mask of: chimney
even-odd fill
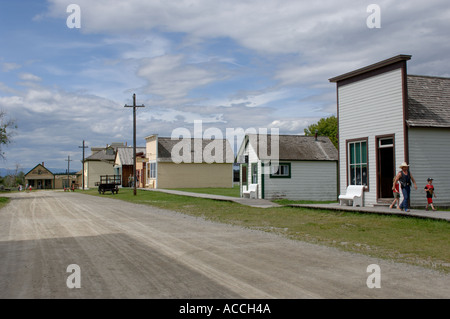
[[[316,128],[315,133],[315,141],[318,141],[318,131]]]
[[[44,162],[42,162],[42,166],[45,167],[44,164]]]

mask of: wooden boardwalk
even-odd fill
[[[406,212],[395,209],[391,209],[386,206],[362,207],[356,207],[343,205],[339,205],[339,203],[323,204],[295,204],[281,205],[265,199],[255,199],[235,197],[219,195],[198,193],[164,189],[148,189],[142,188],[142,190],[152,191],[156,191],[183,196],[187,196],[217,200],[233,202],[252,207],[264,208],[281,207],[285,206],[292,207],[300,207],[317,209],[321,209],[341,211],[348,211],[364,213],[372,213],[386,215],[396,215],[408,217],[426,218],[433,219],[450,221],[450,211],[431,211],[433,210],[426,211],[423,209],[411,209],[410,212]]]

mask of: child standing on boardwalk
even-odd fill
[[[391,210],[396,204],[396,208],[400,210],[400,206],[399,208],[400,203],[400,199],[399,182],[395,183],[395,187],[393,188],[393,192],[394,200],[390,206]],[[394,176],[394,180],[395,182],[395,178]]]
[[[433,205],[432,196],[436,197],[435,192],[434,186],[432,184],[433,179],[432,178],[428,178],[427,180],[428,184],[425,187],[427,201],[426,210],[427,212],[430,205],[431,205],[432,210],[434,211],[436,210],[434,206]]]

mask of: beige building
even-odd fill
[[[44,163],[37,165],[33,168],[27,173],[26,173],[24,177],[26,185],[30,186],[34,189],[51,189],[55,188],[55,179],[54,175],[51,171],[44,167]]]
[[[34,189],[57,189],[70,188],[74,183],[74,187],[77,188],[80,186],[79,183],[81,172],[77,173],[70,173],[69,176],[65,173],[53,173],[48,169],[44,167],[44,163],[37,165],[26,174],[25,175],[25,182],[27,186],[30,186]]]
[[[100,176],[105,175],[116,175],[116,170],[114,169],[114,165],[116,154],[117,148],[125,146],[121,143],[114,143],[104,148],[92,148],[92,154],[84,160],[83,170],[85,181],[85,188],[93,188],[97,187],[95,184],[100,181]]]
[[[233,168],[234,156],[229,142],[224,139],[209,140],[203,139],[189,139],[175,140],[165,137],[158,137],[158,135],[152,135],[146,138],[146,172],[145,187],[150,188],[197,188],[220,187],[232,187],[233,183]]]
[[[53,188],[58,189],[71,188],[73,183],[74,188],[77,189],[82,185],[77,182],[79,181],[79,177],[78,173],[76,174],[69,174],[69,179],[67,174],[63,173],[57,173],[59,174],[54,174],[54,183],[55,187]],[[69,181],[69,182],[66,181],[70,180]]]

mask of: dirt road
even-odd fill
[[[11,203],[0,211],[0,298],[450,298],[450,276],[420,268],[338,251],[334,249],[288,240],[275,235],[207,221],[170,211],[113,200],[111,196],[99,197],[54,191],[10,194]],[[366,269],[371,264],[379,264],[381,288],[368,288],[366,281],[371,274]],[[72,275],[79,275],[72,283],[79,282],[82,287],[70,289],[66,283]],[[79,265],[79,272],[67,272],[67,267],[73,264]]]

